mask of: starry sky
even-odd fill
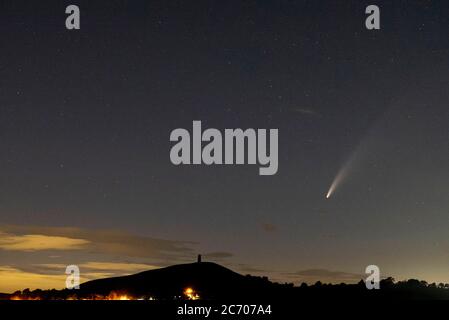
[[[4,0],[0,5],[0,293],[28,287],[65,287],[65,265],[79,264],[84,280],[194,261],[200,252],[205,260],[217,262],[244,274],[267,275],[271,280],[294,282],[358,282],[368,264],[379,265],[381,275],[449,283],[449,121],[449,3],[445,1],[255,1],[176,0],[164,1],[36,1]],[[272,176],[259,176],[256,166],[174,166],[170,161],[170,132],[178,127],[191,130],[192,120],[201,120],[204,128],[279,128],[279,172]],[[81,30],[65,29],[65,6],[76,3],[81,9]],[[381,9],[381,30],[365,29],[365,7],[376,3]],[[331,184],[343,169],[344,177],[328,200],[325,196]]]

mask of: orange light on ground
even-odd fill
[[[189,287],[184,290],[184,295],[190,300],[198,300],[200,298],[198,294],[196,293],[194,289]]]
[[[41,300],[41,298],[39,297],[35,297],[19,296],[13,296],[8,300]]]
[[[106,296],[104,300],[134,300],[135,298],[130,296],[130,295],[124,293],[120,293],[112,292],[107,296]]]

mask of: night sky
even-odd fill
[[[2,0],[0,8],[0,292],[31,287],[64,287],[65,265],[79,264],[84,280],[193,261],[200,252],[204,260],[217,262],[244,274],[267,275],[273,280],[299,283],[303,281],[351,282],[360,280],[367,265],[379,265],[381,275],[449,283],[449,1],[203,1],[38,1]],[[170,161],[170,132],[177,128],[192,129],[192,120],[201,120],[204,128],[279,128],[279,170],[275,176],[259,176],[257,165],[174,166]],[[81,30],[65,29],[65,7],[71,3],[81,7]],[[365,29],[365,7],[371,3],[381,7],[381,30]],[[329,199],[325,196],[338,173],[343,177]]]

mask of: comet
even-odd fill
[[[332,196],[336,189],[342,182],[346,176],[347,174],[347,168],[345,165],[343,168],[339,170],[339,171],[332,182],[328,191],[326,195],[326,199],[328,199]]]
[[[386,121],[397,117],[397,112],[399,112],[395,107],[394,101],[390,101],[390,105],[385,107],[384,109],[367,129],[365,133],[361,138],[345,162],[343,162],[339,170],[335,176],[325,196],[326,199],[330,199],[341,185],[346,181],[349,176],[356,168],[360,168],[360,165],[369,157],[372,152],[370,152],[371,148],[376,145],[379,137],[379,134],[385,130]]]
[[[351,170],[352,166],[353,163],[356,157],[356,153],[354,153],[349,159],[340,169],[333,180],[326,194],[326,199],[328,199],[333,195],[336,190],[342,183],[346,178]]]

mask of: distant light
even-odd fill
[[[200,298],[198,294],[197,294],[193,288],[192,288],[189,287],[184,290],[184,295],[190,300],[198,300]]]

